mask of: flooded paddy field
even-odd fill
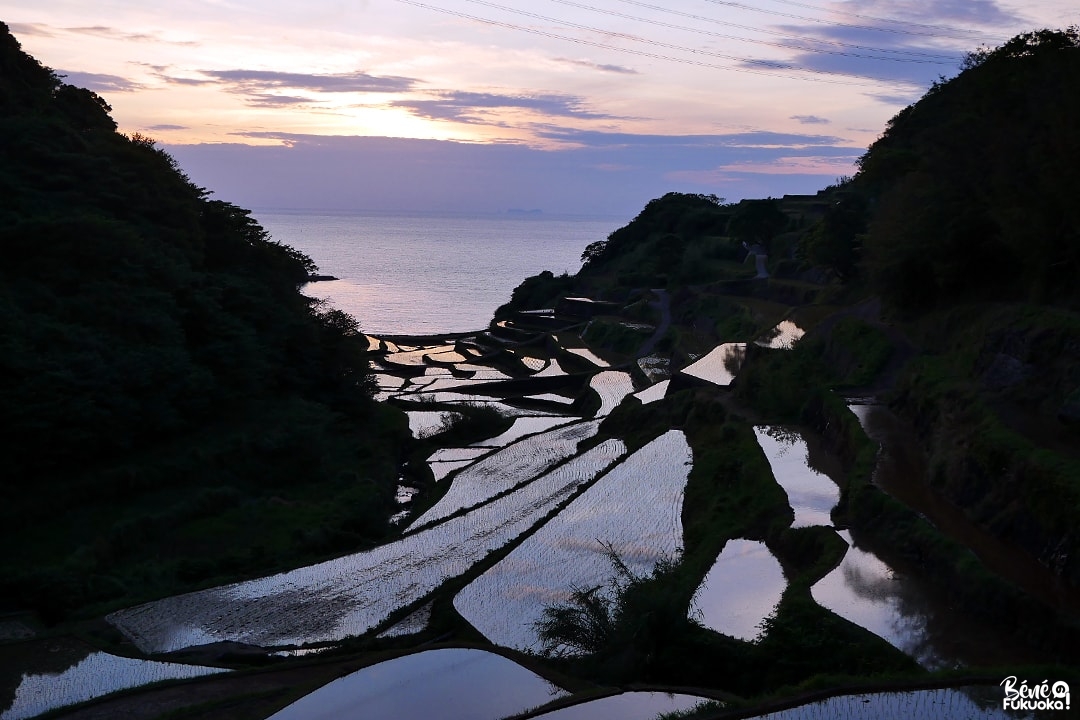
[[[832,526],[831,512],[840,500],[840,488],[831,478],[810,466],[807,444],[800,432],[791,428],[758,426],[754,428],[755,435],[768,460],[774,476],[787,495],[794,514],[793,528],[806,527],[817,525]]]
[[[740,640],[752,641],[758,638],[763,622],[774,613],[787,585],[781,565],[764,543],[740,539],[729,540],[693,597],[691,606],[704,626]]]
[[[168,652],[227,639],[267,647],[334,641],[361,634],[376,626],[396,610],[423,598],[448,579],[462,574],[489,553],[519,536],[590,478],[587,471],[603,467],[594,457],[613,449],[602,445],[580,458],[581,473],[570,463],[515,491],[434,526],[371,550],[265,578],[172,597],[111,614],[108,619],[146,653]]]
[[[453,603],[458,612],[493,643],[525,650],[539,650],[539,642],[534,625],[549,605],[568,600],[573,589],[607,585],[615,573],[608,551],[614,551],[633,572],[648,574],[659,559],[674,558],[682,542],[681,508],[683,491],[690,470],[691,452],[681,431],[670,431],[626,458],[514,549],[507,556],[459,592]]]
[[[503,656],[481,650],[448,648],[424,651],[370,666],[330,683],[271,716],[270,720],[424,720],[434,717],[443,720],[500,720],[566,695],[566,691]]]
[[[5,667],[0,677],[0,687],[12,689],[12,694],[6,697],[0,693],[0,717],[4,720],[25,720],[49,711],[90,700],[120,691],[166,681],[195,678],[227,672],[222,668],[130,658],[98,651],[73,640],[57,639],[28,643],[23,647],[21,669],[17,672]]]
[[[535,627],[547,608],[567,601],[576,588],[610,588],[616,574],[609,551],[614,551],[632,572],[648,576],[658,560],[678,559],[683,547],[683,494],[695,461],[682,429],[657,428],[659,435],[632,454],[602,423],[626,398],[643,413],[686,401],[685,389],[669,398],[668,360],[644,358],[612,367],[562,332],[561,344],[469,352],[462,341],[369,340],[379,351],[379,395],[405,408],[413,434],[426,442],[414,462],[426,462],[435,480],[401,485],[408,499],[443,495],[415,519],[407,511],[395,515],[401,535],[375,548],[272,576],[172,597],[111,613],[108,620],[145,653],[166,652],[228,640],[273,649],[355,639],[401,650],[442,635],[448,627],[468,627],[470,642],[482,636],[495,645],[535,654],[542,646]],[[278,718],[352,717],[357,707],[370,717],[500,717],[522,713],[541,718],[646,718],[692,708],[708,699],[691,693],[627,692],[544,712],[536,708],[570,693],[496,653],[460,648],[425,651],[371,666],[333,682],[272,716]],[[928,668],[965,665],[987,649],[977,645],[957,649],[958,638],[985,636],[981,627],[967,624],[922,591],[922,582],[887,563],[840,531],[849,547],[840,564],[813,584],[809,594],[818,605],[880,637]],[[748,643],[759,639],[761,624],[774,613],[788,583],[779,562],[762,542],[728,539],[686,609],[707,628]],[[831,512],[841,497],[836,473],[809,434],[790,428],[758,424],[753,435],[794,512],[793,528],[832,525]],[[781,718],[919,716],[944,706],[955,719],[984,708],[959,691],[918,691],[923,693],[871,694],[855,702],[838,697],[762,717]],[[514,423],[456,446],[438,434],[461,415],[460,404],[494,408]],[[725,343],[680,371],[725,388],[734,380],[745,343]],[[568,361],[574,380],[541,382],[531,393],[512,383],[568,374],[550,355],[566,349],[597,365]],[[782,323],[758,342],[780,350],[799,340],[799,327]],[[78,680],[90,697],[111,691],[110,681]],[[643,374],[624,370],[633,362],[654,372]],[[302,647],[283,663],[311,657]],[[728,393],[698,384],[688,392]],[[181,665],[196,674],[218,670]],[[581,417],[600,401],[594,418]],[[493,345],[476,338],[477,348]]]
[[[414,521],[410,528],[419,527],[448,516],[464,508],[472,507],[540,474],[557,463],[574,455],[580,442],[595,434],[599,426],[598,420],[575,424],[527,437],[487,456],[457,474],[451,487],[438,503]]]
[[[682,373],[704,380],[719,386],[727,386],[731,384],[742,364],[745,355],[746,343],[724,343],[715,348],[703,357],[681,370]]]

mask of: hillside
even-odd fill
[[[581,335],[595,347],[630,359],[653,352],[650,362],[678,369],[722,342],[750,342],[786,317],[810,332],[793,353],[749,347],[732,395],[748,409],[774,421],[801,420],[836,432],[840,419],[828,413],[831,391],[882,397],[915,428],[927,457],[930,486],[983,529],[1050,569],[1064,588],[1080,587],[1080,452],[1080,322],[1076,278],[1080,273],[1080,222],[1075,211],[1080,155],[1080,36],[1075,28],[1024,34],[995,49],[972,53],[957,77],[936,83],[921,100],[900,112],[859,162],[859,173],[814,195],[727,203],[713,196],[670,193],[649,203],[631,223],[585,249],[583,269],[574,277],[536,276],[523,283],[496,316],[524,326],[530,319],[514,312],[531,308],[566,308],[563,298],[583,295],[608,302]],[[887,513],[877,500],[851,506],[851,521],[880,528]],[[930,548],[893,532],[896,550],[924,562]],[[755,277],[754,253],[767,254],[768,278]]]
[[[64,82],[24,52],[0,24],[0,353],[0,452],[5,458],[0,515],[5,547],[23,549],[3,556],[3,610],[36,609],[53,620],[96,603],[126,603],[357,547],[383,536],[393,499],[400,453],[408,435],[402,413],[373,402],[365,336],[345,313],[321,308],[297,290],[315,268],[306,255],[273,241],[247,212],[194,185],[150,138],[119,134],[103,99]]]

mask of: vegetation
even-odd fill
[[[54,620],[97,603],[127,603],[230,577],[260,572],[360,546],[383,536],[393,502],[395,469],[408,434],[403,415],[374,403],[364,340],[353,317],[312,302],[297,291],[315,267],[307,256],[270,238],[248,213],[195,186],[148,137],[119,135],[102,98],[68,84],[26,55],[4,25],[0,31],[0,263],[0,407],[5,471],[0,482],[0,521],[6,546],[24,551],[5,554],[1,570],[5,610],[32,607]]]

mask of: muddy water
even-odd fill
[[[854,404],[849,406],[870,438],[880,443],[882,449],[873,481],[883,490],[923,515],[941,531],[971,549],[990,570],[1018,585],[1050,606],[1076,616],[1080,614],[1080,592],[1067,590],[1053,574],[1027,553],[1005,544],[978,527],[957,508],[928,485],[925,458],[910,428],[885,407],[874,404]]]

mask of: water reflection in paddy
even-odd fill
[[[633,395],[638,398],[642,404],[648,404],[662,399],[665,397],[670,381],[668,380],[663,380]]]
[[[222,640],[233,640],[267,647],[329,642],[364,633],[398,609],[423,598],[448,579],[461,574],[496,549],[522,534],[574,492],[582,483],[592,479],[586,470],[606,467],[593,453],[611,456],[611,440],[605,442],[517,490],[429,528],[374,549],[268,577],[171,597],[111,614],[106,619],[127,635],[143,652],[165,652]]]
[[[840,493],[839,486],[826,475],[810,467],[808,444],[798,431],[780,427],[757,426],[753,428],[759,444],[767,458],[777,483],[785,490],[794,513],[793,528],[817,525],[832,526],[831,511],[839,501]]]
[[[696,592],[691,606],[700,613],[700,619],[705,626],[735,638],[750,641],[755,640],[760,633],[761,623],[773,613],[786,587],[786,581],[780,564],[764,543],[736,538],[728,542]]]
[[[87,649],[81,651],[65,646],[55,653],[56,657],[42,656],[41,670],[37,671],[31,658],[26,663],[27,669],[17,684],[11,704],[0,712],[2,720],[19,720],[36,716],[51,710],[86,701],[119,691],[163,681],[200,677],[227,671],[217,668],[128,658]],[[57,657],[64,658],[61,664],[67,666],[54,669]]]
[[[565,424],[572,419],[568,417],[549,416],[537,417],[524,416],[516,418],[510,428],[502,434],[492,438],[473,443],[473,447],[501,447],[509,444],[527,435],[548,430],[559,425]]]
[[[941,531],[972,550],[989,569],[1023,588],[1049,606],[1073,615],[1080,615],[1080,591],[1065,587],[1059,579],[1032,555],[1001,541],[978,526],[961,510],[932,488],[928,482],[925,455],[911,427],[882,405],[857,403],[848,405],[867,435],[879,444],[881,449],[873,476],[875,485],[923,515]]]
[[[926,616],[917,610],[917,598],[913,597],[905,602],[905,594],[914,594],[914,588],[876,556],[855,546],[848,531],[840,531],[840,535],[850,546],[839,566],[811,587],[811,593],[816,602],[846,619],[870,631],[916,659],[921,664],[928,667],[940,667],[944,663],[927,644]]]
[[[522,439],[477,461],[457,474],[449,490],[439,501],[410,525],[412,529],[449,516],[461,509],[474,506],[498,494],[539,475],[549,468],[575,454],[579,442],[595,435],[599,427],[599,420],[574,424]]]
[[[746,343],[724,343],[715,348],[705,356],[683,369],[682,373],[699,378],[720,386],[730,385],[739,369],[745,356]]]
[[[800,339],[805,335],[805,331],[794,322],[790,320],[783,320],[768,332],[765,336],[754,343],[760,346],[776,349],[790,349]]]
[[[370,666],[334,681],[271,716],[270,720],[472,720],[496,720],[517,714],[565,695],[565,691],[536,674],[502,656],[481,650],[450,648],[425,651]]]
[[[689,710],[712,699],[693,695],[641,691],[629,692],[585,702],[534,716],[534,720],[652,720],[666,714]]]
[[[619,464],[456,596],[453,603],[458,612],[493,643],[521,649],[540,649],[534,623],[542,618],[545,607],[568,600],[573,589],[605,585],[614,573],[606,547],[612,547],[633,572],[649,573],[659,559],[674,557],[682,543],[681,509],[683,492],[691,467],[691,451],[682,432],[673,430],[650,442]]]

